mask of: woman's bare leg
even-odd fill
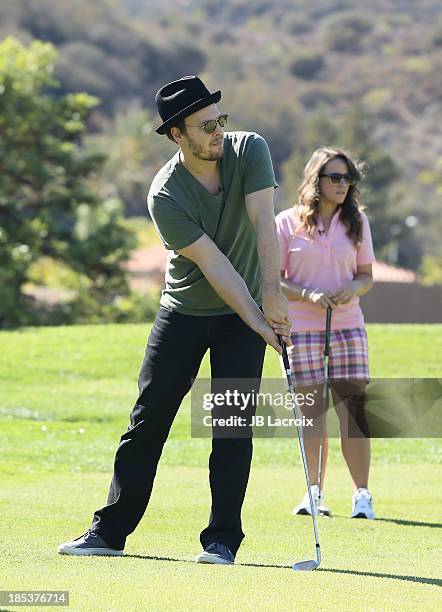
[[[369,435],[367,430],[368,426],[365,419],[364,408],[364,389],[360,387],[359,392],[347,397],[344,391],[333,392],[335,407],[340,422],[341,438],[341,446],[342,452],[350,473],[354,490],[361,488],[368,488],[368,483],[371,453],[371,448]]]

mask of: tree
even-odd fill
[[[386,256],[388,244],[392,241],[400,240],[406,229],[403,223],[402,215],[397,212],[390,190],[400,173],[395,161],[383,147],[376,142],[376,126],[374,121],[362,104],[355,104],[343,118],[339,141],[342,147],[347,148],[364,163],[364,181],[362,187],[362,195],[363,201],[367,206],[367,214],[370,219],[374,246],[379,255]]]
[[[307,80],[314,80],[317,78],[318,74],[324,66],[323,54],[317,52],[304,50],[295,54],[290,63],[289,69],[293,75],[299,78]]]
[[[0,327],[12,326],[32,321],[32,309],[23,292],[23,285],[28,279],[30,265],[43,255],[62,262],[87,279],[89,297],[99,304],[105,304],[128,291],[126,277],[120,266],[134,245],[134,236],[122,225],[119,205],[114,202],[102,202],[90,188],[88,180],[92,173],[100,167],[105,158],[102,153],[86,154],[80,144],[85,129],[88,112],[98,104],[98,100],[84,93],[71,94],[57,97],[52,94],[58,84],[52,75],[56,51],[51,44],[35,41],[27,48],[13,38],[7,38],[0,46]]]
[[[422,284],[427,285],[442,285],[442,257],[434,255],[424,255],[421,265],[420,269],[421,275],[421,280]]]
[[[282,168],[283,180],[283,189],[286,201],[292,206],[297,200],[297,194],[303,178],[303,169],[313,153],[319,147],[336,143],[338,131],[337,126],[331,122],[325,105],[320,105],[317,111],[312,114],[303,127],[297,135],[296,144],[292,156],[284,163]]]
[[[359,52],[361,49],[360,45],[363,38],[372,29],[373,25],[371,18],[366,15],[350,12],[348,13],[339,13],[328,19],[325,33],[325,37],[328,48],[333,51],[342,52]]]
[[[107,122],[100,133],[88,135],[85,139],[85,147],[91,153],[106,150],[108,153],[106,161],[94,179],[97,190],[115,195],[124,202],[124,212],[127,217],[148,215],[146,200],[148,189],[156,173],[167,160],[177,151],[177,146],[164,136],[159,136],[155,132],[155,128],[159,121],[154,122],[149,112],[135,103],[116,113],[112,121]]]
[[[373,121],[361,105],[354,105],[344,116],[337,120],[330,120],[326,107],[321,106],[307,122],[297,144],[296,151],[283,166],[283,186],[286,198],[292,205],[296,199],[297,190],[302,180],[303,169],[315,149],[327,145],[334,145],[347,150],[349,154],[364,163],[364,180],[362,186],[362,202],[367,205],[367,212],[371,225],[375,250],[382,256],[386,256],[388,244],[400,240],[406,229],[399,214],[394,211],[390,194],[390,188],[399,175],[399,170],[391,157],[377,142],[373,135],[375,131]]]

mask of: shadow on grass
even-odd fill
[[[442,523],[435,523],[418,521],[414,521],[402,519],[386,518],[376,518],[375,521],[380,521],[392,523],[399,525],[410,526],[422,527],[426,527],[440,529],[442,528]]]
[[[165,561],[176,562],[195,563],[194,560],[181,558],[181,559],[169,557],[164,557],[144,555],[135,555],[125,554],[122,558],[126,559],[127,558],[147,560],[156,561]]]
[[[181,558],[181,559],[169,557],[163,557],[143,555],[133,555],[125,554],[123,558],[130,558],[147,560],[158,561],[163,561],[180,562],[191,563],[195,564],[194,560]],[[237,563],[237,566],[256,567],[271,568],[286,569],[290,569],[293,567],[289,565],[256,564],[258,563]]]
[[[135,555],[125,554],[123,558],[130,558],[147,560],[160,561],[182,562],[189,563],[196,563],[193,559],[176,558],[168,557],[162,557],[150,555]],[[257,567],[270,568],[291,569],[292,566],[288,565],[279,565],[251,563],[236,563],[237,566]]]
[[[442,527],[442,523],[437,523],[418,521],[409,520],[403,519],[387,518],[381,518],[377,517],[374,522],[386,522],[395,524],[403,526],[422,527],[441,529]],[[351,519],[347,516],[339,515],[332,515],[338,518],[348,519],[353,521],[356,519]]]
[[[321,572],[338,573],[369,577],[384,578],[424,584],[429,584],[442,587],[442,580],[433,578],[429,578],[418,576],[401,575],[376,572],[366,572],[362,571],[332,568],[317,568]],[[175,562],[196,563],[192,560],[166,557],[135,555],[124,555],[124,558],[131,558],[155,561],[166,561]],[[262,564],[254,563],[237,563],[239,567],[243,566],[248,567],[266,568],[287,569],[292,569],[291,565]]]
[[[377,572],[367,572],[355,570],[351,570],[331,568],[319,568],[318,571],[334,573],[340,573],[353,575],[370,577],[385,578],[425,584],[429,584],[442,587],[442,579],[429,578],[418,576],[400,575]]]

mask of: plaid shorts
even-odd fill
[[[345,380],[358,379],[369,380],[368,353],[367,335],[365,329],[361,328],[334,330],[330,336],[329,369],[329,378]],[[287,349],[295,384],[302,385],[322,384],[324,380],[324,353],[325,331],[308,331],[291,333],[292,346]]]

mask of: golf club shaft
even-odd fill
[[[328,305],[326,313],[326,327],[325,332],[324,355],[324,371],[323,394],[323,405],[324,409],[321,415],[321,433],[319,449],[318,478],[319,497],[322,493],[322,471],[323,449],[323,440],[324,436],[323,431],[324,420],[328,409],[328,388],[329,366],[329,356],[330,340],[332,308]]]
[[[311,515],[312,517],[315,539],[317,563],[319,567],[321,560],[321,555],[316,517],[312,496],[306,456],[303,437],[302,424],[296,425],[298,438],[303,464],[307,488],[310,504],[312,511]],[[298,412],[297,403],[296,405],[294,388],[292,380],[291,371],[286,346],[283,339],[279,337],[280,345],[282,349],[282,362],[287,379],[288,389],[293,399],[292,404],[295,418],[297,422],[301,423],[301,416]]]

